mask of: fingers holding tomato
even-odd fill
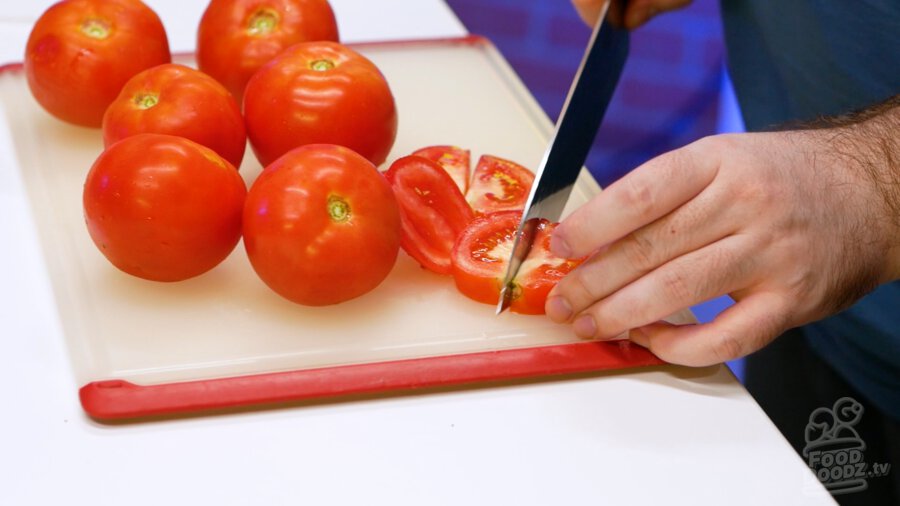
[[[82,126],[99,127],[106,108],[116,97],[127,80],[142,70],[171,61],[167,37],[163,25],[154,11],[138,0],[68,0],[56,3],[43,13],[32,29],[26,46],[25,71],[30,90],[42,107],[57,118]]]
[[[397,131],[397,113],[393,96],[386,80],[376,66],[368,59],[343,45],[331,42],[309,42],[295,45],[285,50],[261,68],[247,84],[243,102],[246,125],[252,148],[262,165],[266,166],[295,147],[320,143],[342,145],[356,152],[377,166],[384,162],[394,142]]]
[[[350,149],[334,145],[308,145],[293,150],[266,167],[249,191],[243,215],[244,243],[251,264],[261,279],[278,294],[296,303],[315,306],[334,304],[358,297],[374,289],[387,277],[395,262],[400,247],[400,216],[396,201],[388,183],[372,163]]]
[[[219,81],[240,101],[247,83],[256,71],[283,50],[297,43],[322,40],[338,42],[339,36],[334,14],[328,2],[322,0],[212,0],[206,9],[199,25],[197,40],[197,58],[199,68]]]
[[[120,270],[141,278],[158,281],[179,281],[199,275],[213,268],[226,258],[240,239],[242,210],[246,193],[244,182],[235,168],[210,149],[180,137],[156,134],[139,134],[120,141],[103,152],[90,169],[84,187],[83,200],[85,219],[91,238],[105,257]]]

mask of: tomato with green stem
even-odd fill
[[[256,71],[286,48],[298,43],[318,40],[339,41],[339,34],[333,11],[327,0],[211,0],[202,17],[197,34],[197,60],[199,68],[219,81],[240,101],[247,83]]]
[[[122,87],[132,76],[145,69],[172,61],[164,26],[154,11],[138,0],[65,0],[54,4],[42,14],[35,24],[27,41],[24,65],[27,81],[32,94],[45,110],[62,120],[82,126],[100,127],[105,109],[118,95]]]
[[[397,203],[389,184],[372,163],[346,147],[331,145],[307,145],[290,151],[265,168],[249,190],[243,216],[243,234],[246,251],[254,270],[266,285],[285,298],[299,304],[316,306],[334,304],[358,297],[376,288],[390,272],[398,255],[400,242],[400,217]]]
[[[164,64],[143,71],[131,78],[122,89],[117,98],[106,110],[102,125],[104,146],[109,146],[126,137],[140,133],[156,133],[182,136],[212,149],[236,167],[240,167],[246,145],[246,132],[239,107],[229,92],[213,78],[197,70],[178,64]]]
[[[379,70],[371,61],[346,46],[331,42],[308,42],[291,46],[262,67],[247,84],[244,97],[244,115],[251,145],[261,164],[265,166],[295,147],[320,143],[341,145],[351,149],[377,165],[384,162],[395,140],[397,129],[397,111],[389,85]]]

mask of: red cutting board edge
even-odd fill
[[[114,379],[89,382],[79,389],[80,401],[86,413],[97,420],[121,420],[172,415],[309,400],[337,398],[354,395],[409,391],[431,387],[459,385],[658,365],[665,363],[647,350],[626,341],[599,342],[587,341],[575,343],[356,364],[190,381],[145,385]],[[459,38],[377,42],[357,44],[352,46],[374,46],[425,43],[477,45],[491,43],[477,34]],[[0,73],[22,71],[22,63],[0,64]]]

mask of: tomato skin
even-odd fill
[[[395,140],[397,129],[397,115],[394,100],[387,82],[376,66],[366,58],[343,45],[331,42],[308,42],[292,46],[264,65],[251,79],[246,87],[243,104],[248,135],[254,152],[264,167],[293,148],[308,144],[336,144],[350,148],[376,165],[384,162]]]
[[[139,134],[127,138],[111,146],[101,154],[90,169],[84,186],[83,201],[86,224],[92,240],[111,263],[124,272],[149,280],[162,281],[177,281],[193,277],[212,269],[228,256],[240,239],[241,217],[246,190],[245,184],[234,167],[210,149],[183,138],[158,134]]]
[[[400,218],[396,200],[388,183],[371,162],[349,149],[334,145],[306,145],[289,152],[265,168],[250,189],[244,209],[244,244],[251,264],[261,279],[278,294],[298,304],[317,306],[335,304],[363,295],[378,286],[391,271],[399,251],[400,239]]]
[[[499,297],[512,248],[516,230],[521,219],[521,211],[501,211],[480,216],[471,222],[457,240],[452,255],[454,280],[458,290],[464,295],[478,302],[495,305],[499,302]],[[542,219],[537,226],[531,251],[513,281],[514,290],[510,311],[522,314],[545,314],[544,306],[549,292],[563,276],[579,265],[584,259],[569,260],[557,257],[550,253],[549,244],[552,231],[557,225]]]
[[[229,92],[215,80],[204,73],[179,64],[164,64],[142,71],[133,77],[125,84],[116,100],[109,106],[104,115],[102,127],[104,145],[108,147],[123,138],[140,133],[159,133],[184,137],[212,149],[236,167],[240,167],[246,145],[246,133],[239,107]]]
[[[412,155],[421,156],[437,163],[448,173],[464,196],[469,188],[470,168],[470,151],[459,147],[446,145],[439,145],[422,148],[413,152]]]
[[[199,25],[197,43],[197,60],[199,68],[219,81],[240,101],[246,84],[256,71],[283,50],[296,43],[321,40],[339,42],[338,30],[333,11],[326,0],[212,0],[205,11]]]
[[[510,210],[522,210],[527,200],[534,178],[534,174],[524,167],[514,162],[490,155],[483,155],[479,159],[473,172],[473,178],[468,192],[466,196],[476,213],[481,214]]]
[[[435,273],[449,275],[451,271],[451,253],[457,237],[474,217],[474,213],[449,175],[434,161],[415,155],[397,159],[384,175],[390,183],[399,204],[402,230],[401,247],[425,268]]]
[[[155,12],[138,0],[64,0],[55,4],[42,14],[32,29],[26,46],[25,69],[27,80],[32,94],[45,110],[62,120],[82,126],[99,127],[106,107],[113,101],[126,81],[141,70],[172,61],[164,27]]]

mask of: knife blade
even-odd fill
[[[558,222],[567,202],[619,80],[629,50],[629,34],[617,17],[624,11],[624,1],[611,7],[612,2],[607,2],[602,10],[568,94],[549,145],[535,174],[535,179],[515,236],[511,255],[504,278],[497,308],[498,315],[508,308],[515,292],[514,279],[531,248],[538,223],[541,218]]]

